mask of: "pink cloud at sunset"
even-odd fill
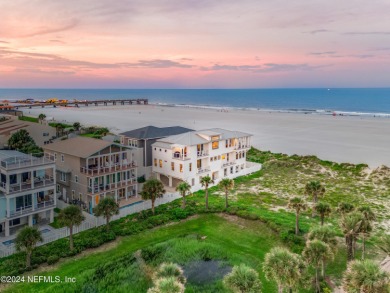
[[[353,87],[357,86],[378,87],[389,86],[390,74],[390,2],[383,0],[364,1],[358,0],[330,1],[266,1],[260,0],[226,1],[194,0],[188,1],[173,0],[153,1],[123,0],[110,2],[101,0],[59,1],[40,0],[34,1],[15,0],[0,2],[0,87],[123,88],[198,88],[315,87]]]

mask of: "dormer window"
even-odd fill
[[[212,136],[211,139],[211,141],[214,141],[219,140],[219,136]]]

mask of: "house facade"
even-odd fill
[[[197,190],[201,188],[201,177],[210,176],[216,183],[223,178],[233,178],[242,175],[247,167],[246,155],[251,146],[251,135],[247,133],[216,128],[205,130],[188,132],[183,134],[171,136],[158,140],[152,145],[153,163],[153,171],[156,175],[166,186],[174,188],[180,181],[185,181],[191,185],[193,190]]]
[[[57,142],[44,146],[44,153],[54,157],[57,170],[57,183],[56,187],[57,191],[60,195],[60,199],[66,202],[77,204],[89,213],[93,213],[93,209],[104,197],[112,197],[122,207],[140,200],[137,191],[137,165],[135,159],[134,153],[131,149],[112,142],[91,138],[77,136],[73,138]]]
[[[0,171],[1,175],[0,182],[0,234],[7,237],[14,233],[19,227],[27,224],[31,226],[42,223],[49,223],[53,222],[54,216],[54,209],[56,206],[56,192],[55,187],[56,183],[55,172],[55,164],[53,158],[48,155],[39,158],[16,151],[4,150],[0,150]]]

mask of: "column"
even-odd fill
[[[115,189],[115,201],[118,202],[118,189]]]
[[[35,182],[34,178],[33,174],[34,176],[34,171],[31,171],[30,175],[31,185],[32,190],[34,187],[34,180]]]
[[[31,228],[33,225],[33,215],[29,215],[28,218],[28,224]]]
[[[172,187],[172,176],[167,177],[169,178],[169,187]]]
[[[5,223],[5,237],[11,236],[10,235],[10,233],[9,220],[6,220]]]
[[[54,209],[51,209],[50,212],[50,223],[53,223],[54,219]]]

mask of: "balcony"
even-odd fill
[[[136,162],[125,163],[120,164],[116,164],[111,166],[104,166],[99,167],[97,166],[91,165],[88,167],[82,167],[80,168],[80,172],[87,175],[92,176],[120,171],[128,170],[137,167],[135,163]]]
[[[247,149],[251,148],[251,145],[247,144],[249,145],[236,145],[234,146],[234,150],[240,150]]]
[[[232,166],[236,164],[236,162],[226,162],[222,164],[222,167]]]
[[[23,182],[9,185],[9,194],[28,190],[33,189],[39,188],[52,185],[55,183],[54,177],[50,176],[46,176],[44,177],[38,177],[34,178],[34,182],[32,184],[31,180],[27,180]],[[1,182],[0,186],[5,192],[7,183],[5,182]]]
[[[185,160],[190,160],[190,159],[187,155],[187,154],[182,155],[180,152],[177,152],[173,153],[172,159]]]
[[[93,194],[98,193],[111,191],[120,188],[135,185],[137,184],[137,178],[135,177],[132,178],[127,180],[114,183],[106,184],[107,185],[102,184],[96,185],[93,187],[88,187],[88,193]]]
[[[54,200],[52,198],[51,200],[45,201],[37,204],[37,205],[34,210],[32,207],[33,206],[27,206],[19,208],[14,211],[10,211],[8,215],[6,216],[8,219],[12,219],[16,218],[39,211],[49,208],[54,208],[55,206]]]
[[[35,157],[31,155],[25,155],[21,156],[17,156],[0,161],[0,163],[1,167],[6,168],[4,169],[10,170],[29,167],[42,165],[49,164],[54,164],[54,156],[47,154],[46,154],[42,157]]]
[[[198,150],[197,155],[198,158],[205,157],[209,156],[208,152],[204,151],[199,151]]]
[[[208,167],[204,168],[198,168],[197,170],[197,174],[201,174],[207,172],[211,171],[210,170],[210,168]]]

